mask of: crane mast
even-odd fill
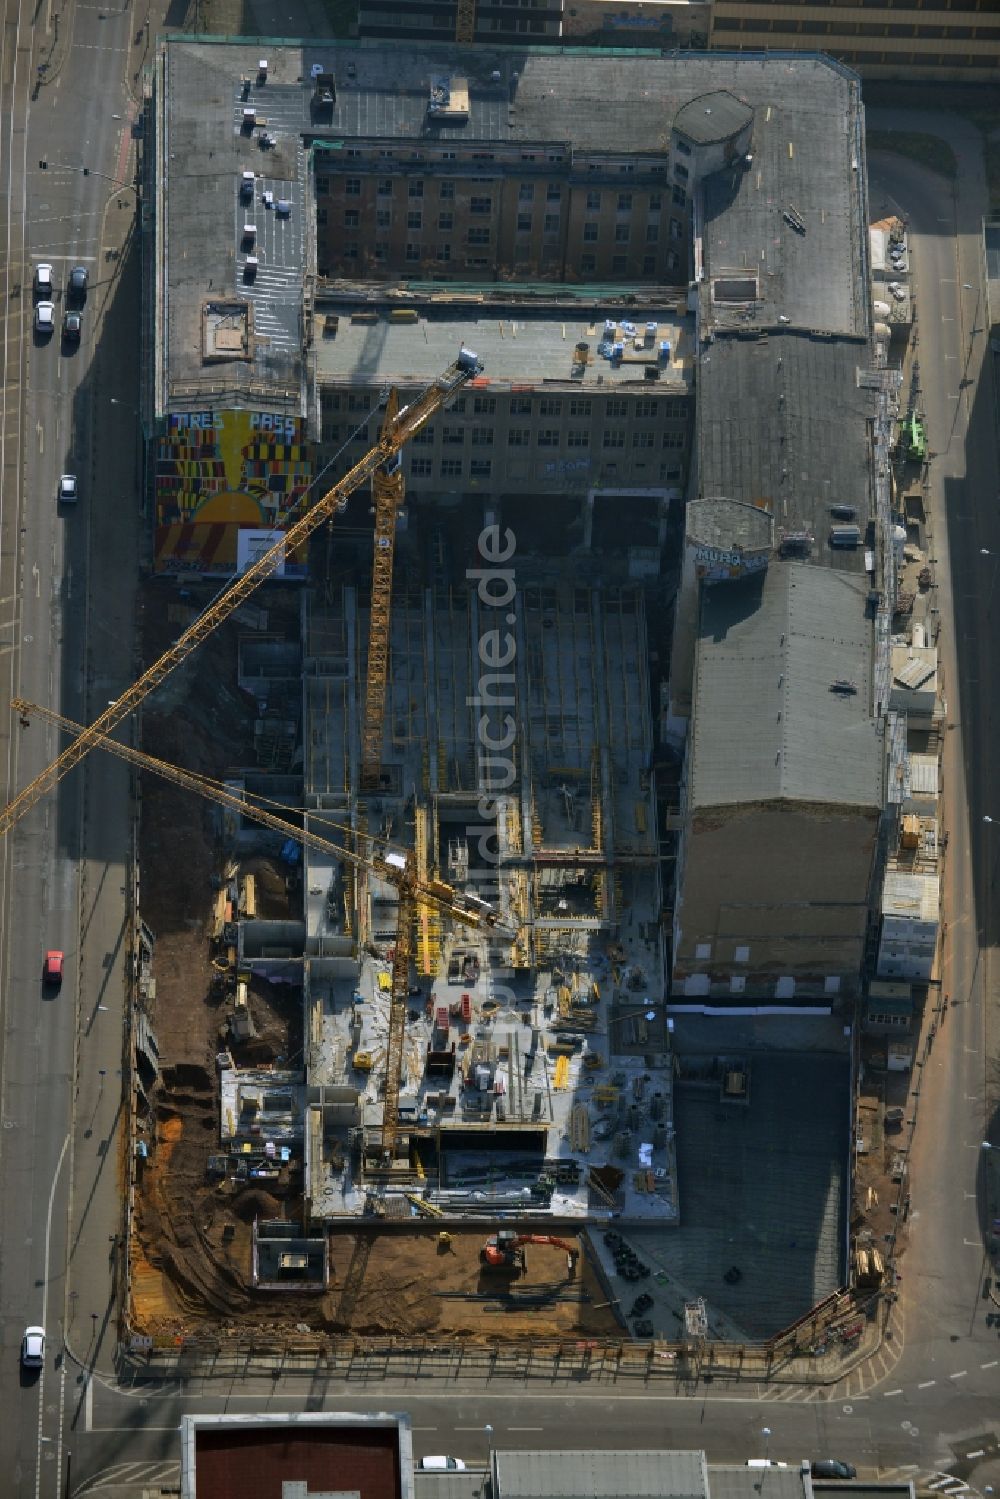
[[[345,509],[349,495],[397,457],[405,443],[470,379],[482,369],[475,353],[462,347],[455,362],[408,406],[399,411],[391,425],[385,422],[378,443],[281,536],[278,541],[235,578],[223,592],[146,671],[73,740],[52,763],[14,797],[0,813],[0,837],[6,834],[25,814],[124,719],[140,707],[144,700],[275,572],[288,552],[297,549],[328,519]]]
[[[400,1092],[414,920],[418,903],[430,903],[464,925],[495,932],[500,937],[513,939],[516,933],[506,925],[501,914],[477,897],[466,895],[440,879],[422,880],[417,875],[412,854],[373,851],[367,855],[339,846],[311,829],[299,827],[207,777],[146,754],[109,737],[92,724],[90,731],[61,714],[16,697],[11,705],[25,723],[34,715],[75,736],[90,732],[94,743],[129,763],[227,807],[279,833],[360,868],[370,869],[399,891],[398,922],[392,965],[382,1138],[383,1159],[392,1161],[398,1132]]]
[[[405,486],[399,453],[393,459],[377,468],[373,476],[373,495],[375,514],[372,587],[369,626],[366,689],[363,721],[360,783],[362,791],[378,790],[381,763],[388,666],[392,587],[396,525],[404,498]],[[382,432],[390,431],[398,415],[398,392],[394,387],[390,392]]]

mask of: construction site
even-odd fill
[[[38,716],[70,736],[61,756],[7,810],[11,822],[94,748],[131,764],[137,827],[127,1038],[124,1321],[134,1349],[244,1332],[480,1342],[584,1338],[698,1345],[782,1338],[824,1304],[848,1315],[855,1010],[886,758],[868,688],[883,520],[833,529],[830,557],[811,555],[824,518],[855,506],[889,389],[869,341],[847,136],[826,129],[831,110],[860,130],[855,86],[820,58],[784,70],[802,150],[771,138],[770,70],[735,60],[488,53],[429,47],[409,58],[406,88],[378,48],[275,46],[173,36],[157,50],[146,153],[152,579],[140,604],[141,672],[87,728],[19,699],[22,722]],[[776,226],[760,183],[791,174],[798,206],[779,215],[788,284],[756,282],[747,269]],[[835,439],[844,460],[802,483],[792,511],[758,452],[794,461],[804,466]],[[659,97],[669,128],[637,148],[629,92],[639,76]],[[813,414],[785,413],[784,381]]]

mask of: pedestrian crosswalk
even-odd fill
[[[953,1474],[917,1465],[903,1465],[878,1470],[878,1483],[912,1482],[916,1493],[925,1495],[930,1494],[938,1495],[945,1499],[981,1499],[979,1492],[964,1480]]]
[[[74,1496],[96,1495],[103,1499],[140,1499],[159,1494],[164,1490],[176,1492],[180,1474],[180,1462],[155,1461],[141,1462],[137,1461],[113,1464],[86,1478],[72,1488]]]

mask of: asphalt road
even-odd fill
[[[39,725],[23,731],[7,710],[15,691],[80,718],[132,668],[129,634],[136,526],[134,362],[121,389],[108,346],[127,285],[123,261],[105,258],[106,247],[120,245],[135,198],[112,190],[127,177],[130,136],[125,85],[133,33],[130,12],[51,1],[5,0],[0,59],[0,276],[4,417],[0,445],[0,793],[6,801],[55,755],[55,736]],[[64,1492],[63,1425],[75,1368],[63,1349],[67,1337],[85,1349],[104,1333],[107,1275],[92,1275],[93,1235],[115,1225],[117,1193],[114,1125],[120,1081],[121,931],[126,812],[121,771],[95,762],[30,814],[0,845],[0,998],[3,1040],[0,1073],[0,1467],[4,1491],[41,1497]],[[73,350],[32,330],[32,274],[39,259],[53,264],[60,319],[66,274],[79,261],[91,272],[81,344]],[[46,1325],[49,1355],[39,1378],[26,1380],[19,1369],[19,1342],[27,1322]],[[59,993],[43,993],[40,970],[47,947],[65,951],[65,976]],[[82,494],[76,508],[56,506],[59,473],[76,472]],[[122,571],[112,605],[106,603],[113,563]]]

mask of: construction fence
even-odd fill
[[[827,1299],[790,1328],[765,1343],[698,1342],[694,1343],[638,1342],[626,1339],[571,1339],[517,1343],[496,1341],[452,1342],[415,1339],[302,1335],[291,1337],[132,1337],[119,1350],[119,1377],[124,1381],[162,1377],[187,1378],[316,1375],[344,1381],[394,1378],[516,1380],[565,1378],[612,1382],[627,1378],[658,1382],[665,1379],[684,1385],[714,1378],[802,1385],[834,1383],[877,1349],[882,1335],[881,1297],[875,1294],[862,1304],[844,1292]]]

